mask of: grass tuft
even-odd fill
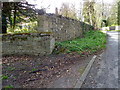
[[[9,78],[9,77],[5,75],[1,75],[0,78],[0,80],[5,80]]]
[[[5,90],[12,88],[15,88],[11,85],[6,86],[5,87],[4,86]]]

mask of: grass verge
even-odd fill
[[[97,51],[98,50],[100,50],[106,47],[106,34],[100,31],[96,31],[90,30],[92,31],[89,31],[84,34],[84,38],[75,38],[77,39],[61,42],[56,42],[56,46],[54,52],[52,52],[56,54],[63,53],[67,53],[76,52],[80,54],[85,53],[93,53]]]

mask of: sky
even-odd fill
[[[79,5],[80,7],[80,3],[84,3],[82,2],[86,0],[28,0],[29,3],[37,4],[36,7],[36,8],[40,8],[38,9],[43,8],[47,8],[46,11],[48,13],[54,13],[55,11],[56,6],[58,9],[60,9],[62,3],[69,3],[69,5],[74,4],[76,9],[80,8]],[[112,2],[116,0],[114,0],[104,0],[102,1],[105,3],[114,3]],[[99,2],[103,0],[96,0],[97,1]]]

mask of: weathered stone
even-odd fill
[[[42,35],[38,33],[34,34],[33,36],[33,34],[29,35],[30,34],[26,35],[3,35],[2,42],[2,55],[25,55],[23,54],[28,55],[41,55],[39,56],[46,55],[51,54],[51,53],[54,48],[55,41],[53,37],[51,36],[53,35]]]
[[[111,26],[110,28],[109,26],[109,30],[115,30],[115,26]]]
[[[53,37],[54,37],[56,41],[64,41],[73,39],[77,37],[81,37],[84,31],[87,31],[93,29],[93,26],[87,24],[83,22],[80,22],[80,21],[65,17],[53,14],[46,14],[42,15],[38,15],[38,31],[41,32],[53,32]]]

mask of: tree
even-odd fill
[[[95,17],[96,13],[95,6],[95,2],[86,1],[85,3],[84,1],[83,14],[85,23],[86,22],[90,24],[91,25],[95,26],[96,28],[96,15]]]
[[[1,13],[2,7],[2,3],[0,1],[0,31],[1,29],[0,33],[2,33],[2,20]]]
[[[120,25],[120,0],[118,3],[118,10],[117,21],[118,25]]]
[[[118,12],[117,6],[117,2],[115,2],[110,5],[108,6],[111,6],[109,13],[107,16],[108,17],[107,20],[109,26],[113,25],[117,25],[117,12],[118,14],[117,10]]]
[[[36,12],[34,7],[35,6],[31,4],[27,4],[29,3],[25,1],[23,2],[3,2],[2,15],[2,33],[7,33],[7,25],[10,24],[10,26],[13,30],[14,29],[17,23],[29,21],[37,19],[36,18]]]
[[[100,3],[95,3],[95,6],[94,7],[96,12],[95,13],[95,18],[96,26],[97,28],[101,28],[101,27],[103,16],[102,12],[103,12],[102,4]]]
[[[65,17],[69,17],[75,19],[77,19],[76,11],[74,3],[73,5],[72,3],[71,8],[68,3],[63,3],[60,9],[59,14],[65,16]]]

